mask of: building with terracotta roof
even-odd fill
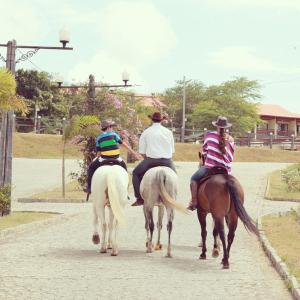
[[[256,134],[268,134],[272,133],[276,137],[288,137],[292,135],[292,134],[296,136],[300,136],[300,114],[293,113],[278,105],[270,104],[260,104],[258,107],[258,112],[263,123],[258,125],[256,129]]]

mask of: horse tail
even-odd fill
[[[258,230],[253,220],[248,214],[246,211],[244,206],[241,200],[237,189],[235,180],[234,179],[229,177],[227,181],[227,186],[230,196],[230,198],[234,205],[237,214],[239,218],[240,218],[244,225],[247,230],[257,235],[258,235]]]
[[[117,189],[118,184],[116,178],[117,174],[114,172],[114,168],[112,168],[112,172],[109,172],[107,175],[108,199],[109,198],[110,205],[112,209],[114,216],[119,223],[120,224],[124,224],[125,222],[125,217],[124,210],[120,203],[122,199],[121,198],[121,193]]]
[[[183,213],[188,213],[187,209],[181,204],[175,201],[169,194],[166,189],[165,185],[166,181],[166,176],[167,178],[165,171],[162,169],[158,171],[157,175],[157,179],[159,186],[159,192],[160,196],[165,204],[166,204],[172,208],[173,208]]]

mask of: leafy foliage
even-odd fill
[[[254,125],[260,121],[257,111],[257,104],[261,96],[259,92],[260,87],[257,81],[252,81],[243,77],[228,81],[218,85],[214,85],[206,87],[200,81],[186,81],[186,103],[187,127],[205,128],[209,129],[213,128],[211,122],[221,115],[226,116],[233,125],[234,132],[237,134],[253,129]],[[181,127],[182,119],[182,101],[183,81],[178,81],[175,87],[166,90],[163,95],[164,101],[168,106],[167,110],[169,114],[173,119],[173,123],[175,127]]]
[[[300,163],[287,167],[285,170],[282,171],[282,178],[284,182],[286,182],[288,190],[293,192],[300,191]]]
[[[82,145],[81,150],[83,154],[83,161],[79,162],[80,170],[79,172],[73,172],[70,174],[73,179],[77,179],[81,187],[85,188],[87,179],[87,169],[90,163],[96,155],[95,150],[95,137],[99,135],[99,125],[100,121],[98,117],[94,116],[84,115],[86,116],[73,116],[69,124],[65,128],[63,138],[64,144],[66,141],[70,141],[73,144],[79,145],[78,144]]]
[[[16,82],[14,77],[13,74],[6,69],[2,68],[0,68],[0,110],[3,111],[15,110],[24,113],[28,110],[25,103],[21,97],[17,97],[16,94]]]
[[[10,185],[6,185],[1,187],[0,188],[0,216],[6,215],[9,213],[11,200],[10,192],[11,194],[11,189]]]

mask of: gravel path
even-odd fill
[[[120,253],[118,257],[112,257],[108,254],[99,254],[96,247],[91,243],[92,225],[91,204],[17,204],[15,209],[57,211],[69,213],[81,212],[66,222],[59,223],[8,241],[0,241],[0,299],[154,299],[244,299],[292,299],[280,278],[272,267],[264,254],[256,237],[249,235],[240,223],[233,246],[230,261],[232,267],[228,270],[221,270],[220,259],[211,258],[209,254],[206,261],[198,260],[200,250],[197,246],[200,238],[200,229],[195,212],[191,216],[175,215],[174,229],[172,237],[173,245],[173,259],[164,258],[166,247],[161,251],[150,254],[145,254],[145,239],[144,220],[141,208],[126,207],[127,225],[119,231],[119,239]],[[282,164],[235,163],[234,168],[235,174],[240,180],[246,192],[246,208],[254,219],[264,205],[264,212],[274,209],[263,204],[262,197],[268,172],[285,166]],[[180,187],[179,201],[187,204],[189,196],[188,181],[196,167],[195,163],[177,163]],[[209,220],[208,239],[208,255],[212,248],[211,223]],[[162,243],[166,246],[166,227],[164,222]],[[23,185],[17,188],[18,193],[22,193]],[[26,187],[24,192],[29,193],[30,188]]]

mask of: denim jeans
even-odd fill
[[[199,182],[201,178],[203,178],[206,174],[207,176],[207,174],[209,170],[209,168],[204,166],[202,166],[192,175],[191,180],[192,181]]]
[[[133,171],[132,182],[133,184],[135,197],[140,199],[142,198],[140,192],[140,184],[144,175],[148,169],[159,166],[164,166],[169,167],[175,171],[176,172],[175,166],[172,160],[170,159],[161,158],[157,159],[151,158],[147,158],[140,162],[139,164]]]

